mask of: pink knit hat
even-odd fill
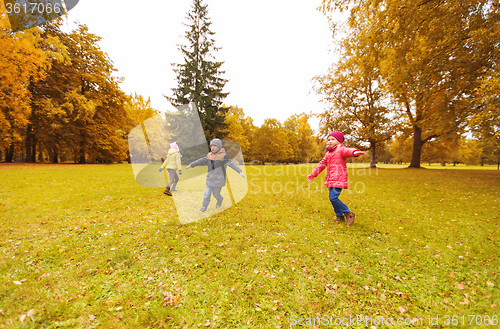
[[[182,157],[182,153],[181,155],[178,145],[177,146],[176,142],[174,142],[170,144],[170,148],[173,149],[177,150],[178,151],[180,156]]]
[[[170,148],[173,149],[177,149],[175,150],[179,151],[179,148],[177,144],[175,143],[177,142],[174,142],[170,144]]]
[[[341,132],[337,131],[335,132],[333,132],[328,135],[327,138],[331,136],[332,136],[336,139],[341,143],[343,143],[344,140],[344,136]]]

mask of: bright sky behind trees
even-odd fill
[[[333,61],[333,55],[329,52],[332,40],[326,17],[316,9],[321,1],[288,1],[282,0],[264,1],[204,0],[208,5],[216,46],[223,48],[216,54],[216,60],[225,62],[221,69],[226,71],[225,78],[229,79],[225,89],[230,93],[224,104],[237,106],[243,109],[245,114],[253,118],[256,125],[261,125],[266,118],[275,118],[283,122],[293,114],[304,112],[320,113],[324,109],[318,97],[312,90],[312,78],[325,72]],[[141,2],[125,0],[82,0],[69,12],[68,21],[65,25],[68,29],[74,28],[72,22],[76,20],[88,26],[91,32],[104,38],[100,43],[103,51],[107,52],[118,71],[117,75],[126,78],[121,87],[127,93],[136,92],[151,99],[153,107],[162,111],[171,106],[162,94],[170,96],[175,83],[171,63],[179,63],[183,60],[176,45],[185,43],[186,17],[192,1],[174,1],[152,0]],[[317,130],[317,126],[312,122],[312,128]]]

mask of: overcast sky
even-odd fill
[[[224,90],[230,93],[224,104],[238,106],[260,126],[266,118],[275,118],[283,122],[293,114],[304,112],[320,113],[324,107],[312,89],[312,77],[326,72],[333,61],[331,34],[326,17],[316,9],[321,4],[320,0],[205,0],[209,11],[216,46],[223,48],[215,54],[216,60],[224,62],[222,69],[226,72],[224,77],[229,80]],[[77,20],[89,27],[90,32],[103,38],[100,46],[109,56],[118,70],[117,75],[126,78],[121,88],[127,93],[136,92],[145,97],[150,97],[154,108],[163,111],[172,107],[162,95],[171,95],[171,88],[176,87],[171,63],[183,63],[177,44],[187,44],[184,37],[187,27],[182,23],[187,23],[186,14],[191,8],[192,0],[149,0],[141,1],[119,0],[80,0],[77,6],[70,11],[66,28],[73,29],[71,22]],[[317,129],[317,121],[312,121],[313,129]]]

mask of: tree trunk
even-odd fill
[[[78,163],[83,164],[87,163],[86,162],[85,156],[85,152],[82,146],[80,149],[80,151]]]
[[[372,141],[370,141],[370,147],[371,157],[370,168],[376,168],[376,162],[377,164],[376,157],[376,142]]]
[[[37,145],[37,140],[35,135],[33,133],[32,140],[32,148],[31,157],[31,161],[29,161],[29,162],[34,163],[36,163]],[[28,161],[28,159],[27,158],[27,163]]]
[[[26,136],[25,148],[26,154],[26,162],[31,162],[32,156],[32,149],[33,133],[33,129],[31,124],[30,123],[27,125]]]
[[[422,148],[423,144],[422,139],[422,129],[415,124],[413,126],[414,133],[413,138],[414,138],[413,143],[413,148],[412,157],[409,168],[421,168],[420,164]]]
[[[59,163],[59,157],[57,152],[54,152],[53,156],[52,163],[56,164]]]
[[[79,161],[77,161],[81,164],[85,164],[86,163],[85,154],[85,139],[83,135],[83,133],[81,133],[80,147],[79,152]]]
[[[13,162],[14,154],[14,145],[12,141],[8,149],[6,149],[6,161],[7,163],[11,163]]]

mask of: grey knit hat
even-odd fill
[[[221,140],[216,138],[217,139],[213,139],[210,143],[210,146],[214,145],[218,147],[220,150],[222,147],[222,142]]]

